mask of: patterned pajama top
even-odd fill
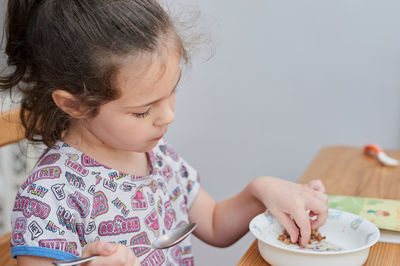
[[[187,212],[195,198],[200,186],[197,180],[197,172],[181,158],[161,139],[158,144],[147,154],[151,164],[151,170],[149,176],[135,176],[112,169],[96,161],[72,147],[60,141],[42,155],[30,175],[18,191],[13,210],[11,221],[12,228],[11,249],[12,256],[25,255],[48,257],[57,260],[67,260],[79,257],[87,244],[99,240],[124,244],[150,244],[160,236],[179,226],[189,223]],[[178,245],[164,250],[157,250],[145,247],[133,248],[142,265],[193,265],[193,259],[190,236]]]

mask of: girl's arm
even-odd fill
[[[98,241],[89,244],[83,251],[82,257],[88,257],[94,255],[98,255],[100,256],[87,263],[81,264],[79,265],[86,266],[107,266],[111,265],[116,266],[140,266],[140,263],[136,257],[131,249],[126,248],[126,246],[119,244],[109,243],[102,241]],[[56,260],[54,259],[44,257],[23,255],[19,255],[17,258],[17,266],[46,265],[53,265],[52,262]]]
[[[196,236],[207,243],[215,246],[224,247],[231,245],[244,235],[248,230],[249,223],[253,217],[262,212],[268,207],[269,211],[278,219],[289,233],[293,243],[297,241],[299,234],[296,224],[298,225],[301,231],[301,245],[305,246],[309,239],[311,232],[311,228],[317,228],[325,223],[327,218],[328,208],[327,204],[328,198],[324,191],[324,187],[320,181],[312,181],[307,185],[303,185],[272,177],[261,177],[255,179],[243,189],[240,193],[229,199],[216,203],[212,197],[204,190],[200,189],[196,198],[189,210],[190,221],[198,223],[199,225],[195,232]],[[311,223],[306,211],[310,210],[312,215],[316,215],[317,219]]]
[[[21,266],[40,265],[44,265],[42,266],[49,265],[53,265],[51,262],[55,260],[53,259],[43,257],[24,255],[20,255],[18,256],[17,257],[17,266]]]

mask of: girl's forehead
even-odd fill
[[[120,99],[129,98],[132,105],[132,99],[133,97],[136,105],[149,101],[149,98],[155,97],[166,92],[176,85],[176,83],[180,76],[180,65],[181,57],[179,53],[175,52],[170,52],[164,57],[152,57],[151,59],[144,57],[140,58],[134,57],[124,59],[117,72],[114,79],[114,86],[120,93]]]

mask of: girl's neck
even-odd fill
[[[150,161],[146,153],[142,152],[135,152],[113,148],[102,142],[87,130],[77,126],[72,126],[70,129],[62,139],[62,141],[71,146],[102,164],[106,166],[124,173],[139,176],[145,176],[149,174]]]

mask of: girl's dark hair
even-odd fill
[[[68,91],[79,100],[78,104],[86,107],[86,114],[92,117],[97,114],[99,106],[119,97],[118,91],[112,88],[113,76],[118,68],[118,60],[111,60],[129,55],[137,56],[144,53],[152,53],[160,50],[167,40],[175,39],[176,47],[186,60],[186,54],[183,45],[172,24],[168,15],[156,0],[9,0],[6,22],[6,53],[8,57],[9,74],[0,77],[0,90],[5,91],[14,87],[22,91],[21,110],[21,120],[25,130],[27,139],[36,142],[43,142],[49,147],[61,138],[70,125],[72,118],[57,107],[52,98],[52,92],[58,89]]]

